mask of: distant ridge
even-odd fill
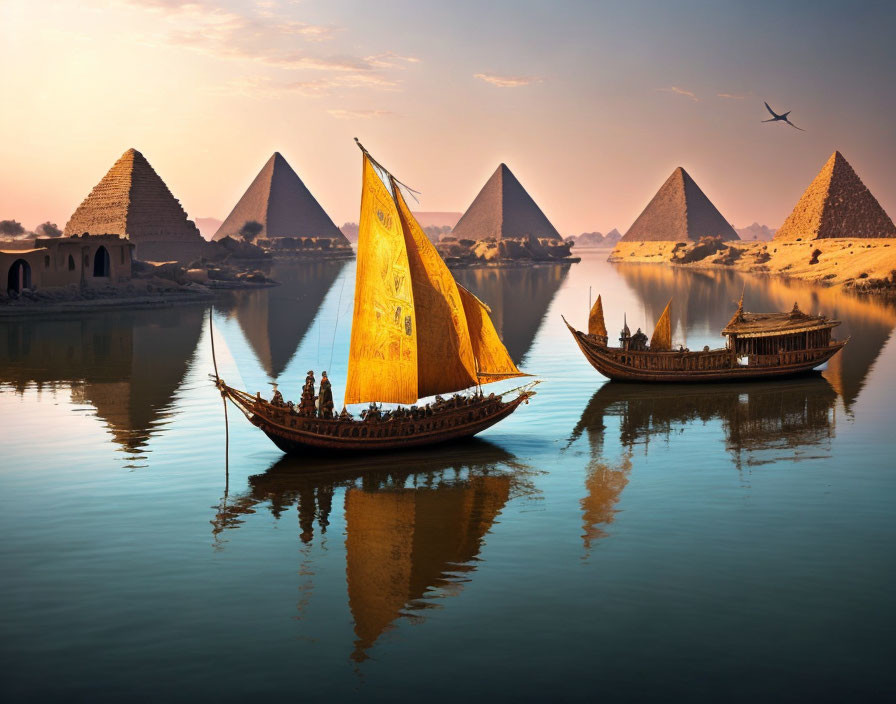
[[[422,227],[447,227],[454,228],[462,216],[461,212],[435,211],[415,211],[412,213]]]
[[[721,236],[723,240],[735,240],[740,239],[732,226],[721,214],[686,171],[681,167],[677,167],[620,240],[624,242],[653,241],[696,241],[705,236]]]
[[[530,236],[562,240],[559,233],[506,165],[501,163],[455,226],[451,234],[459,239],[483,240],[489,238],[520,238]]]
[[[183,208],[143,155],[131,147],[120,157],[74,212],[64,229],[64,236],[84,234],[116,234],[128,237],[138,245],[143,242],[181,242],[193,244],[201,241],[201,235],[195,224],[189,220]]]
[[[896,228],[890,218],[839,151],[835,151],[803,194],[790,214],[776,234],[774,239],[872,238],[883,237],[896,237]]]
[[[747,241],[769,241],[775,236],[775,230],[765,225],[760,225],[757,221],[752,224],[743,228],[734,228],[741,239]]]
[[[276,151],[264,165],[247,190],[214,235],[213,240],[219,240],[228,236],[239,238],[239,232],[248,221],[256,221],[263,227],[256,237],[270,239],[282,237],[313,237],[344,240],[344,236],[281,154]]]

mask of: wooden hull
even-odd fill
[[[420,414],[418,418],[395,418],[388,420],[356,420],[330,419],[302,416],[286,407],[274,405],[228,386],[222,382],[217,383],[223,395],[240,408],[252,424],[259,428],[285,453],[304,453],[317,451],[338,452],[375,452],[421,447],[471,437],[504,419],[535,394],[533,390],[522,390],[514,400],[505,403],[500,396],[477,397],[473,403],[441,408],[428,415]]]
[[[847,341],[834,341],[828,347],[787,352],[777,355],[751,355],[746,365],[739,364],[735,355],[727,349],[691,352],[680,352],[632,351],[604,346],[592,340],[584,333],[566,324],[586,359],[599,372],[612,380],[642,382],[714,382],[755,380],[786,377],[809,373],[832,357],[845,345]]]

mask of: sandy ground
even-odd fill
[[[726,242],[735,252],[722,251],[695,262],[675,265],[693,268],[732,268],[747,272],[775,274],[829,285],[873,291],[893,291],[896,287],[896,238],[870,239],[845,238],[812,240],[807,242],[788,240],[774,240],[767,242]],[[668,242],[646,242],[636,243],[620,242],[612,253],[608,261],[634,263],[669,263],[676,243]],[[678,248],[678,256],[692,248],[691,242],[686,249]],[[810,263],[817,249],[816,263]],[[720,261],[728,258],[729,264]]]

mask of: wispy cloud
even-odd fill
[[[263,75],[253,79],[239,79],[238,90],[257,95],[288,91],[309,95],[324,95],[338,88],[367,88],[387,90],[399,89],[401,82],[392,74],[420,62],[418,58],[387,51],[367,56],[344,54],[323,54],[312,50],[312,45],[332,39],[341,30],[337,27],[307,23],[281,14],[277,4],[269,0],[261,0],[248,7],[244,6],[237,10],[223,8],[209,0],[110,0],[113,4],[135,8],[158,17],[141,39],[144,43],[178,47],[221,60],[239,61],[268,68],[329,74],[325,79],[289,82],[272,80]],[[296,44],[297,37],[307,42],[306,48]]]
[[[678,86],[673,85],[668,87],[662,88],[657,89],[662,92],[667,92],[686,97],[698,103],[700,99],[699,99],[694,92],[685,89]]]
[[[245,76],[234,79],[224,84],[212,88],[210,92],[228,94],[236,93],[253,97],[272,97],[290,93],[310,97],[329,96],[337,93],[339,89],[367,87],[385,90],[397,90],[401,86],[400,82],[372,74],[341,74],[309,80],[279,80],[265,76]]]
[[[729,93],[717,93],[717,96],[724,99],[729,99],[742,100],[746,97],[744,95]]]
[[[543,82],[540,78],[532,76],[511,76],[483,73],[476,73],[473,77],[493,85],[504,88],[526,86]]]
[[[390,111],[382,110],[361,110],[339,109],[331,109],[327,112],[336,119],[368,119],[395,114]]]

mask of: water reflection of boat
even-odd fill
[[[527,469],[511,454],[487,442],[472,440],[438,454],[408,453],[375,456],[371,464],[360,471],[356,464],[336,459],[308,460],[285,456],[265,473],[250,478],[248,493],[224,499],[213,522],[215,535],[238,526],[263,503],[279,519],[293,504],[298,514],[300,540],[311,545],[315,530],[326,533],[337,489],[344,492],[347,600],[354,622],[355,639],[352,658],[361,662],[381,635],[401,617],[419,617],[421,610],[435,606],[433,597],[457,594],[474,571],[484,539],[510,498],[535,491],[525,477]]]
[[[320,261],[316,262],[275,263],[270,276],[282,284],[278,287],[260,290],[231,292],[215,307],[224,309],[234,316],[263,368],[272,379],[278,378],[286,368],[304,339],[328,293],[348,262],[344,261]]]
[[[657,321],[651,340],[639,329],[632,335],[626,322],[620,335],[618,347],[609,346],[601,299],[599,295],[590,312],[587,333],[579,331],[564,321],[587,361],[599,372],[612,380],[646,382],[719,382],[735,380],[751,380],[791,376],[810,372],[833,357],[847,343],[832,339],[832,330],[841,322],[821,315],[812,315],[802,312],[796,303],[789,313],[745,313],[742,296],[733,316],[721,331],[727,342],[724,348],[711,349],[707,346],[701,351],[692,351],[679,344],[679,350],[673,349],[672,335],[671,298]]]
[[[488,304],[491,310],[491,317],[514,362],[520,365],[531,347],[551,303],[568,275],[570,264],[548,264],[521,268],[481,268],[457,269],[453,273],[458,282]]]
[[[823,377],[815,376],[771,383],[763,381],[748,385],[676,386],[674,391],[652,385],[606,383],[594,394],[572,434],[571,442],[587,433],[593,456],[598,457],[602,451],[607,417],[619,418],[620,441],[625,448],[648,444],[654,437],[667,437],[690,424],[720,420],[726,440],[726,447],[734,456],[736,465],[741,466],[747,453],[746,464],[758,464],[764,461],[762,457],[751,454],[763,451],[796,451],[811,447],[820,447],[834,436],[837,393]]]
[[[0,320],[0,380],[21,391],[28,385],[70,388],[74,402],[91,404],[108,427],[115,441],[130,453],[138,452],[148,441],[152,432],[166,417],[175,392],[183,381],[201,335],[204,307],[183,306],[171,308],[136,311],[113,310],[99,314],[78,315],[64,319]]]

